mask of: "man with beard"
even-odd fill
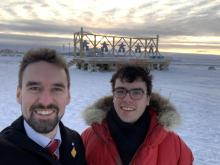
[[[0,134],[0,165],[7,165],[17,164],[28,165],[62,165],[60,164],[69,165],[81,165],[85,164],[85,156],[83,144],[79,134],[77,132],[66,127],[62,124],[61,119],[64,114],[65,108],[70,100],[70,79],[68,66],[64,58],[58,54],[55,50],[44,48],[39,49],[32,49],[25,54],[21,62],[19,70],[17,93],[16,95],[17,101],[21,106],[22,116],[17,119],[8,127],[3,130]]]

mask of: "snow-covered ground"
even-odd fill
[[[163,95],[169,97],[171,101],[175,104],[182,117],[182,125],[176,129],[178,133],[192,149],[195,159],[194,165],[220,165],[220,125],[218,121],[220,121],[220,56],[205,56],[195,55],[191,56],[183,55],[173,55],[173,62],[169,69],[165,71],[152,71],[154,78],[154,90],[159,92]],[[81,116],[81,111],[90,104],[102,96],[111,94],[111,90],[109,81],[113,72],[91,72],[78,70],[73,67],[70,68],[71,80],[71,89],[72,99],[70,104],[67,108],[66,112],[63,118],[63,122],[68,126],[76,130],[80,133],[87,127],[84,122]],[[19,105],[16,103],[15,94],[17,82],[17,75],[20,57],[7,57],[0,57],[0,81],[1,85],[0,92],[0,130],[7,126],[21,114]],[[215,66],[216,70],[208,70],[208,66]]]

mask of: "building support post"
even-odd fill
[[[159,41],[159,35],[157,35],[156,50],[156,55],[159,55],[158,47]]]
[[[74,47],[73,56],[76,57],[76,45],[77,39],[76,38],[76,34],[74,32],[74,37],[73,41],[74,43]]]
[[[129,45],[129,56],[131,56],[132,46],[132,38],[130,38]]]
[[[83,43],[83,28],[81,27],[80,40],[80,56],[81,58],[84,57]]]

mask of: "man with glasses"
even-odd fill
[[[124,66],[113,75],[111,81],[113,96],[105,97],[100,99],[96,103],[85,110],[84,116],[87,124],[91,126],[82,133],[83,140],[86,151],[87,164],[104,165],[102,164],[115,165],[186,165],[191,165],[193,161],[193,156],[191,151],[188,147],[178,135],[171,130],[179,121],[179,115],[176,111],[175,107],[165,98],[156,93],[151,93],[152,89],[152,77],[149,72],[149,71],[137,66]]]

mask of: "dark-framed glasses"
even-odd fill
[[[146,95],[146,92],[141,88],[136,88],[128,90],[124,88],[115,88],[113,92],[114,97],[118,98],[123,99],[127,94],[128,93],[131,99],[136,100],[138,100],[142,98],[145,93]]]

